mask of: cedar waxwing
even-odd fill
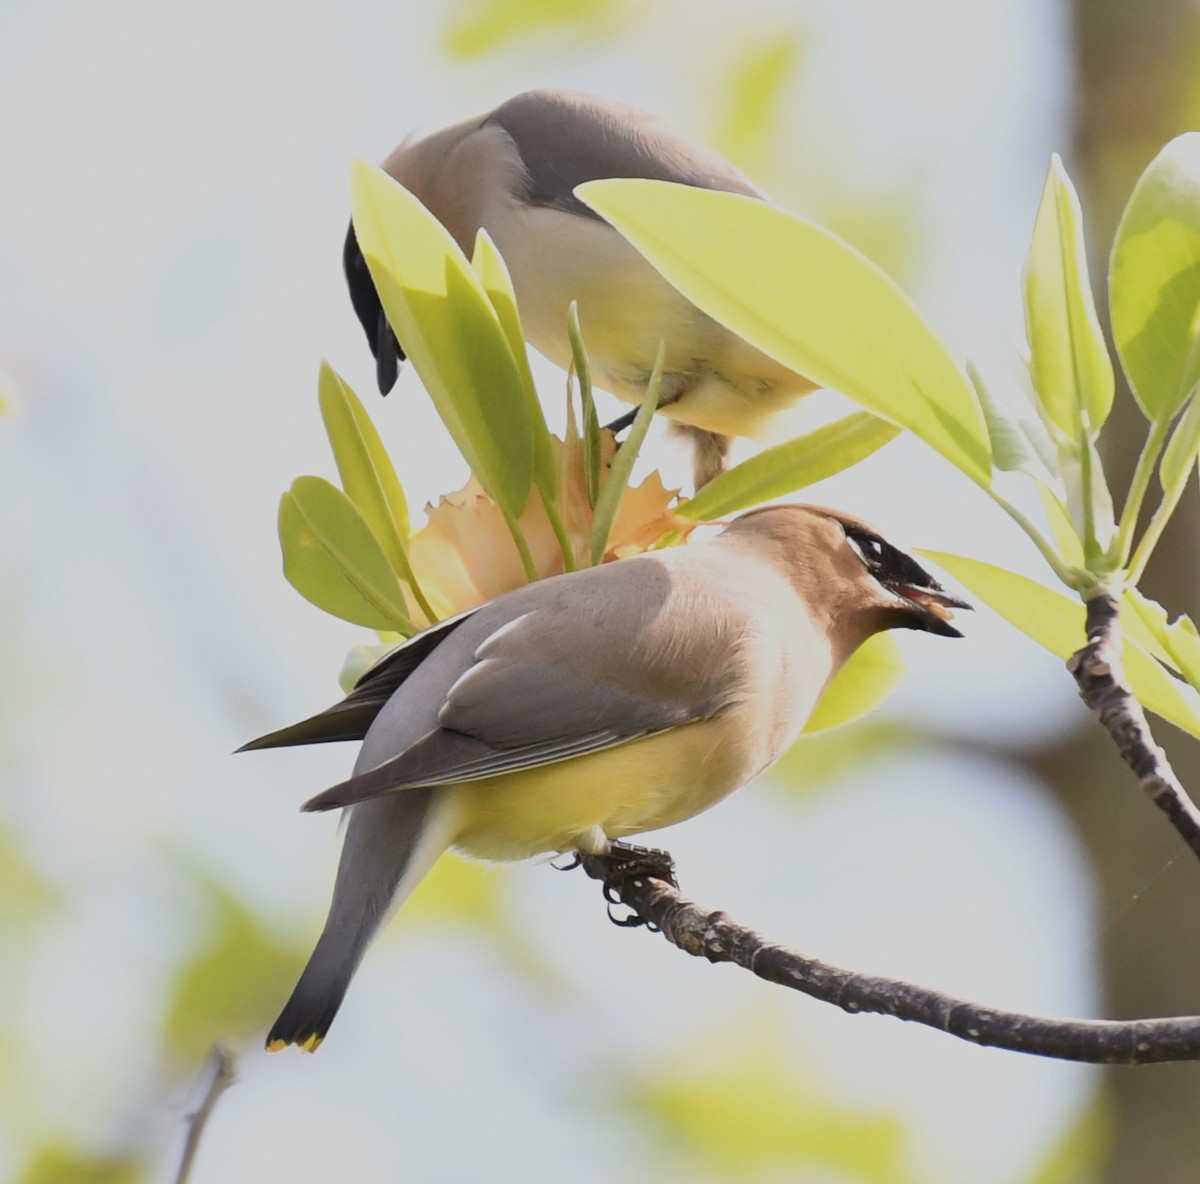
[[[595,383],[630,404],[642,401],[661,338],[667,345],[659,409],[693,440],[697,488],[721,471],[731,436],[755,435],[775,413],[814,389],[814,384],[770,358],[712,320],[677,292],[628,242],[574,195],[575,186],[600,178],[650,178],[766,199],[739,170],[711,149],[671,131],[647,113],[613,101],[567,91],[545,90],[519,94],[489,113],[397,147],[382,168],[413,193],[443,223],[469,258],[479,229],[485,227],[508,264],[527,340],[551,361],[567,369],[572,358],[567,333],[567,305],[575,299]],[[345,244],[344,265],[353,304],[376,357],[379,388],[385,395],[394,384],[404,352],[389,326],[351,225]]]
[[[293,1043],[312,1052],[324,1038],[364,952],[380,927],[448,847],[484,860],[517,860],[548,852],[608,853],[613,840],[676,823],[707,809],[777,760],[799,735],[830,678],[868,636],[885,629],[910,627],[957,638],[948,609],[970,607],[943,590],[916,562],[857,520],[817,507],[775,506],[742,514],[713,539],[540,580],[427,629],[379,660],[342,703],[306,721],[251,742],[246,749],[362,738],[352,778],[309,800],[305,810],[351,809],[329,917],[308,965],[266,1041],[271,1050]]]

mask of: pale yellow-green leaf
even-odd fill
[[[654,181],[621,179],[588,182],[576,193],[621,232],[677,288],[704,311],[765,352],[820,385],[835,388],[877,414],[905,426],[981,484],[990,482],[991,460],[986,428],[975,394],[964,374],[900,288],[866,257],[824,229],[750,197]]]
[[[1052,159],[1042,195],[1024,275],[1025,316],[1031,355],[1031,371],[1037,395],[1048,418],[1073,439],[1094,438],[1107,418],[1112,404],[1114,385],[1112,366],[1091,295],[1079,200],[1057,154]]]
[[[515,360],[525,395],[533,439],[535,479],[547,498],[553,499],[557,490],[558,469],[548,430],[531,371],[514,289],[507,266],[486,229],[481,228],[477,235],[472,264],[496,312]]]
[[[348,650],[338,675],[338,683],[343,692],[348,695],[360,681],[363,675],[385,655],[396,646],[397,642],[393,641],[376,644],[360,644]]]
[[[1065,487],[1067,506],[1077,534],[1085,541],[1090,537],[1094,539],[1097,549],[1107,547],[1116,529],[1115,513],[1101,458],[1095,442],[1090,440],[1078,450],[1060,452],[1059,472]]]
[[[489,494],[515,519],[525,507],[533,480],[533,444],[527,399],[519,368],[496,310],[476,273],[448,232],[413,195],[376,167],[356,161],[352,175],[352,205],[356,235],[389,320],[459,449]]]
[[[1121,219],[1115,239],[1110,269],[1110,298],[1113,333],[1119,356],[1140,407],[1150,420],[1170,420],[1200,381],[1200,132],[1188,132],[1167,144],[1138,180]]]
[[[857,412],[833,423],[760,452],[714,478],[676,511],[680,516],[694,520],[711,521],[796,491],[852,467],[895,438],[900,429],[895,425],[867,412]]]
[[[1048,475],[1040,456],[1026,436],[1025,426],[1000,399],[993,395],[976,366],[968,364],[967,371],[978,398],[987,428],[995,467],[1003,471],[1022,472],[1035,478]]]
[[[1155,656],[1178,671],[1194,687],[1200,688],[1200,635],[1194,622],[1186,615],[1179,616],[1174,622],[1170,622],[1166,610],[1159,604],[1135,589],[1128,589],[1124,594],[1122,602],[1122,623],[1127,632]]]
[[[923,555],[942,567],[981,601],[1038,644],[1064,660],[1084,645],[1086,610],[1081,602],[1025,577],[984,562],[942,552],[922,551]],[[1173,676],[1131,636],[1126,637],[1122,659],[1129,684],[1142,706],[1193,735],[1200,737],[1200,694]]]
[[[1162,458],[1160,466],[1160,479],[1163,489],[1169,494],[1178,490],[1187,479],[1197,460],[1197,454],[1200,449],[1200,398],[1192,397],[1188,403],[1186,410],[1175,427]]]
[[[327,362],[322,362],[319,378],[319,403],[323,421],[334,455],[343,489],[368,522],[396,571],[408,580],[412,578],[407,553],[409,530],[408,506],[402,487],[376,429],[355,393]]]
[[[1057,551],[1068,566],[1079,568],[1084,567],[1084,555],[1082,543],[1066,508],[1056,492],[1043,481],[1038,481],[1038,491]]]
[[[903,678],[905,667],[897,642],[889,633],[879,633],[872,637],[857,650],[828,685],[804,729],[804,734],[813,734],[844,725],[862,717],[881,705]]]
[[[408,616],[403,590],[371,528],[349,498],[334,486],[318,477],[299,477],[281,499],[278,524],[285,577],[306,599],[333,615],[368,628],[394,630],[409,635],[417,631]]]

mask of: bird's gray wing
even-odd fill
[[[563,637],[561,614],[544,621],[534,611],[494,633],[476,651],[475,660],[451,687],[438,714],[438,724],[394,757],[309,800],[306,811],[336,808],[404,789],[478,779],[554,763],[619,745],[720,714],[727,704],[728,678],[719,661],[689,662],[677,635],[661,647],[651,635],[625,651],[625,661],[610,662],[610,655],[581,655],[591,643],[586,629],[573,629],[570,643]]]
[[[476,608],[431,626],[383,656],[362,676],[349,695],[339,703],[307,719],[250,741],[235,751],[240,752],[270,748],[349,740],[361,740],[388,699],[409,676],[455,629],[476,612]]]
[[[520,94],[497,108],[483,123],[500,127],[512,138],[526,170],[526,200],[534,205],[551,206],[596,219],[597,215],[573,195],[575,187],[591,180],[610,178],[639,178],[670,181],[701,188],[728,191],[762,199],[763,195],[738,169],[709,147],[679,135],[647,113],[619,103],[567,91],[540,90]]]

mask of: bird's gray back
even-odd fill
[[[539,90],[517,95],[494,110],[484,123],[501,127],[512,139],[526,168],[527,200],[533,204],[551,206],[595,218],[595,214],[573,195],[573,188],[588,181],[609,178],[640,178],[668,181],[759,198],[764,196],[740,171],[709,147],[676,133],[646,112],[617,102],[569,91]]]

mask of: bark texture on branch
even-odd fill
[[[1125,1021],[1063,1020],[997,1010],[895,979],[863,974],[839,968],[770,942],[722,913],[703,909],[664,880],[628,869],[621,857],[582,855],[579,860],[589,876],[604,882],[608,899],[618,899],[645,923],[683,951],[713,962],[731,962],[770,982],[790,988],[853,1013],[875,1013],[920,1023],[976,1044],[1077,1062],[1112,1064],[1143,1064],[1200,1059],[1200,1015]]]
[[[1167,816],[1176,830],[1196,855],[1200,858],[1200,812],[1176,776],[1164,751],[1154,741],[1144,711],[1125,682],[1120,660],[1121,640],[1118,600],[1105,594],[1090,600],[1087,605],[1087,644],[1068,660],[1067,667],[1077,683],[1081,697],[1111,736],[1123,760],[1135,773],[1144,792]]]

